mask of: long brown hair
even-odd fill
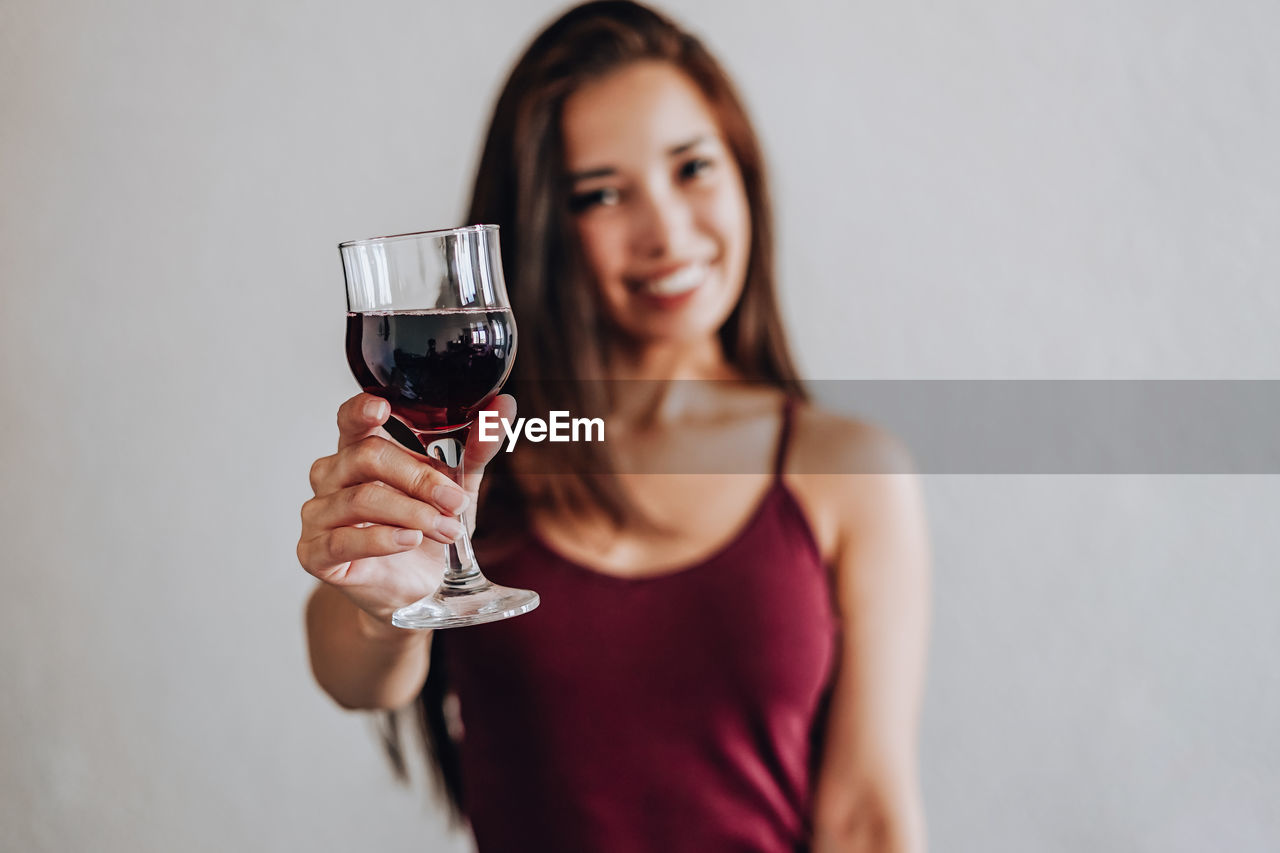
[[[688,75],[705,97],[741,174],[751,220],[752,236],[743,293],[718,334],[727,361],[747,379],[775,386],[794,396],[806,397],[789,353],[775,294],[773,225],[761,148],[742,103],[727,75],[699,40],[653,10],[628,0],[602,0],[574,7],[543,30],[517,62],[495,106],[479,165],[467,218],[470,223],[492,223],[501,226],[502,259],[521,339],[534,345],[521,345],[511,381],[520,397],[521,411],[537,414],[556,409],[578,412],[606,412],[607,383],[592,381],[607,376],[608,328],[577,243],[568,202],[561,131],[562,104],[580,86],[640,60],[666,61]],[[618,526],[637,518],[605,451],[592,443],[546,444],[537,448],[562,475],[518,482],[507,454],[500,454],[487,470],[482,500],[487,522],[501,514],[506,532],[530,499],[558,512],[581,512],[590,507]],[[428,746],[456,816],[463,814],[457,744],[449,735],[444,706],[449,691],[441,640],[437,635],[419,708]],[[393,720],[383,736],[398,772],[403,776],[404,756]]]

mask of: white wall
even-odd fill
[[[365,719],[336,710],[309,681],[299,614],[310,582],[293,557],[309,462],[332,448],[334,407],[354,390],[340,348],[343,305],[338,240],[456,223],[490,101],[517,50],[557,6],[547,3],[114,2],[9,0],[0,11],[0,261],[3,265],[0,610],[0,848],[7,850],[466,850],[434,810],[390,782]],[[1263,0],[851,4],[699,1],[672,8],[724,57],[752,106],[774,168],[787,312],[806,371],[822,378],[1280,378],[1276,241],[1280,219],[1280,8]],[[1280,842],[1280,678],[1277,477],[933,477],[927,479],[937,555],[935,632],[922,753],[932,839],[938,851],[1275,849]]]

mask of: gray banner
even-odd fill
[[[834,381],[809,384],[820,404],[834,411],[869,420],[895,433],[910,449],[919,470],[930,473],[984,474],[1280,474],[1280,381],[1226,380],[1065,380],[925,381]]]
[[[912,470],[933,474],[1280,474],[1280,380],[830,380],[805,383],[817,407],[830,413],[876,425],[894,435],[908,448]],[[577,411],[567,405],[570,417],[603,418],[606,442],[591,449],[572,444],[576,470],[592,472],[606,452],[623,473],[696,473],[753,474],[770,470],[777,427],[769,428],[767,409],[758,429],[690,428],[674,451],[662,440],[663,453],[636,451],[630,442],[620,443],[618,425],[608,411]],[[723,386],[709,382],[614,382],[588,389],[559,381],[506,387],[521,403],[520,416],[549,418],[528,404],[533,399],[574,400],[599,391],[624,405],[678,396],[685,411],[716,410],[712,400],[699,397],[723,393]],[[791,468],[802,473],[854,474],[890,471],[909,467],[899,460],[885,467],[884,458],[836,452],[792,458]],[[544,460],[547,442],[535,443],[522,436],[515,445],[530,472],[552,474],[565,469]]]

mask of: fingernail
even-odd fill
[[[396,544],[403,546],[415,546],[421,543],[424,534],[419,530],[401,529],[393,533],[393,538]]]
[[[463,525],[455,518],[448,516],[438,516],[436,523],[436,527],[437,531],[449,539],[454,540],[461,536],[464,530]]]
[[[440,507],[454,514],[461,512],[469,502],[469,496],[459,488],[447,485],[436,485],[432,491],[432,500]]]
[[[366,404],[364,411],[367,418],[375,420],[380,420],[384,419],[383,411],[384,411],[384,401],[373,401]]]

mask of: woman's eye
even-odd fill
[[[688,180],[696,177],[708,169],[712,166],[712,160],[705,158],[694,158],[684,163],[680,166],[679,173],[681,179]]]
[[[581,213],[598,206],[610,206],[618,204],[620,200],[620,192],[614,188],[607,187],[589,191],[572,194],[570,198],[570,208],[573,213]]]

